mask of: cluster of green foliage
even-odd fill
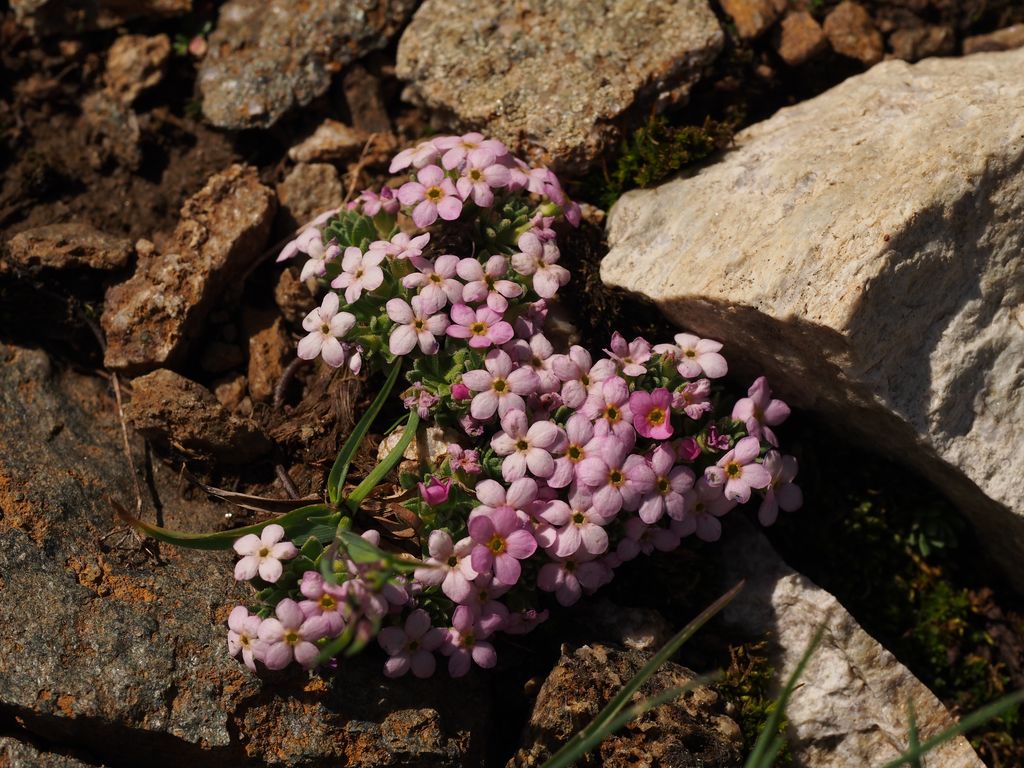
[[[632,188],[652,186],[684,168],[703,159],[729,145],[740,121],[737,116],[720,121],[707,117],[702,125],[672,126],[665,117],[655,116],[623,142],[611,163],[611,167],[606,167],[601,177],[592,180],[598,192],[597,199],[603,207],[608,208],[625,192]]]
[[[736,709],[729,714],[739,725],[742,731],[745,745],[749,749],[757,742],[779,705],[778,699],[772,695],[772,687],[776,674],[767,657],[765,641],[730,647],[731,662],[722,679],[713,686]],[[793,764],[793,758],[787,742],[774,762],[775,768],[786,768]],[[778,724],[777,735],[784,737],[788,722],[784,716]]]

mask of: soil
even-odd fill
[[[6,2],[0,10],[0,244],[26,229],[63,222],[84,222],[107,234],[162,243],[172,235],[183,202],[233,162],[252,163],[270,188],[283,181],[293,166],[286,153],[326,118],[376,130],[391,123],[395,147],[433,130],[428,117],[399,99],[402,85],[393,76],[394,44],[338,76],[327,94],[268,130],[225,132],[203,124],[195,94],[196,59],[181,47],[216,18],[218,2],[196,0],[192,14],[175,20],[136,20],[117,29],[38,39],[18,25]],[[957,514],[921,480],[886,465],[805,416],[796,415],[783,438],[797,449],[807,505],[771,533],[790,563],[836,594],[860,621],[954,708],[964,711],[1024,682],[1024,606],[996,575],[977,568],[978,550]],[[283,474],[299,496],[319,494],[333,457],[373,388],[348,375],[300,366],[267,403],[235,398],[229,408],[252,418],[275,443],[271,457],[242,470],[200,460],[188,466],[203,482],[245,493],[284,496]],[[797,68],[779,59],[771,30],[752,42],[739,38],[727,14],[713,3],[728,33],[726,49],[684,106],[666,117],[670,126],[703,126],[709,116],[735,130],[818,93],[865,68],[860,62],[830,52]],[[87,370],[105,378],[98,324],[105,289],[130,275],[131,267],[95,278],[0,276],[0,339],[43,348],[62,366]],[[283,314],[275,299],[282,269],[270,257],[294,224],[279,216],[263,260],[249,275],[240,275],[226,305],[209,320],[209,339],[243,348],[241,363],[229,370],[210,371],[199,345],[177,370],[212,390],[246,373],[247,336],[278,318],[296,339],[296,315]],[[574,274],[565,303],[574,308],[585,346],[601,349],[613,329],[663,338],[671,331],[655,310],[602,287],[596,271],[605,248],[600,227],[590,224],[564,235],[565,264]],[[559,616],[530,636],[509,641],[492,686],[496,694],[494,716],[509,725],[488,744],[489,764],[500,765],[517,747],[516,736],[529,714],[533,694],[581,623],[578,611]],[[124,33],[168,36],[176,46],[161,82],[141,94],[131,108],[138,126],[96,128],[87,100],[102,91],[106,51]],[[670,604],[660,595],[645,601],[680,625],[714,598],[703,575],[714,567],[715,548],[697,543],[671,558],[659,557],[625,567],[604,596],[642,606],[651,583],[675,583]],[[1024,22],[1024,7],[1012,0],[881,1],[864,3],[887,35],[925,23],[952,28],[957,50],[965,38]],[[851,579],[835,565],[836,538],[850,535],[851,520],[865,521],[885,557]],[[991,765],[1023,764],[1024,730],[1008,717],[974,734],[983,758]],[[381,182],[389,152],[372,150],[354,161],[336,163],[346,192]],[[711,628],[685,649],[682,662],[698,668],[730,664],[730,643]],[[567,188],[582,201],[607,202],[607,181],[622,157],[613,150],[588,178],[566,179]],[[939,585],[968,602],[956,615],[926,615],[919,593],[939,594]],[[926,554],[914,512],[924,507],[940,529]],[[806,0],[804,7],[820,22],[837,3]],[[355,480],[373,464],[372,446],[356,459]],[[182,456],[158,447],[155,461],[181,467]],[[935,645],[955,642],[944,665],[934,659]],[[872,518],[861,510],[865,501],[884,511]],[[0,734],[15,728],[0,712]],[[253,514],[238,510],[233,520],[244,524]],[[907,582],[893,592],[891,573]],[[882,611],[879,595],[896,605]],[[650,115],[633,116],[638,126]]]

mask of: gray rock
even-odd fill
[[[270,126],[292,107],[305,105],[326,91],[334,73],[369,51],[383,47],[408,18],[415,5],[414,0],[313,0],[299,4],[286,0],[230,0],[221,7],[217,26],[209,41],[209,51],[199,68],[198,81],[205,116],[218,127],[235,129]]]
[[[30,743],[7,736],[0,736],[0,765],[4,768],[104,768],[96,764],[84,762],[70,755],[47,751],[42,751]]]
[[[738,725],[721,712],[718,695],[708,687],[701,686],[641,716],[604,741],[576,764],[583,767],[626,768],[639,765],[687,768],[724,768],[741,764],[743,741]],[[605,704],[633,677],[650,658],[651,653],[637,650],[624,651],[601,645],[580,647],[572,652],[566,650],[540,690],[524,736],[524,745],[508,763],[508,768],[539,766],[571,738],[592,721]],[[697,675],[681,666],[669,661],[634,696],[635,702],[689,682]]]
[[[600,270],[605,281],[653,298],[673,321],[730,344],[726,354],[747,373],[763,371],[786,399],[825,414],[836,426],[928,474],[972,519],[981,538],[1019,588],[1024,588],[1024,484],[1024,386],[1024,79],[1024,50],[954,59],[930,59],[912,66],[893,60],[738,134],[735,148],[719,162],[652,190],[627,193],[609,214],[609,252]]]
[[[128,263],[134,251],[131,242],[126,238],[108,235],[84,223],[72,222],[38,227],[21,232],[10,239],[0,260],[0,274],[9,271],[34,274],[40,272],[54,272],[63,270],[109,272],[124,268]]]
[[[115,27],[135,18],[169,18],[186,14],[192,10],[192,0],[80,0],[10,0],[17,21],[36,34],[43,35],[74,33],[92,29],[105,29]]]
[[[127,104],[107,91],[103,90],[90,94],[82,100],[83,121],[90,140],[88,161],[98,170],[111,161],[132,170],[138,169],[142,162],[141,131],[136,115]]]
[[[410,83],[406,96],[434,110],[455,129],[474,128],[507,142],[513,150],[561,168],[581,169],[619,137],[619,124],[634,107],[642,109],[661,97],[667,101],[684,99],[706,65],[715,58],[723,43],[721,28],[705,0],[529,0],[517,3],[473,0],[425,0],[399,41],[396,73]]]
[[[913,702],[922,741],[955,724],[953,718],[937,698],[904,666],[862,629],[836,598],[787,566],[764,536],[743,518],[733,520],[727,536],[722,539],[722,562],[728,565],[722,584],[730,587],[743,578],[747,585],[721,615],[728,626],[752,638],[768,637],[770,661],[776,672],[777,689],[792,674],[818,627],[824,624],[827,629],[787,707],[791,746],[798,765],[808,768],[859,768],[882,765],[907,749],[908,702]],[[922,761],[924,768],[982,768],[983,764],[964,737],[959,737],[938,747]]]
[[[281,213],[287,227],[293,228],[309,223],[318,215],[330,209],[337,209],[343,201],[344,193],[340,177],[336,168],[328,163],[299,163],[276,188]]]
[[[312,677],[299,670],[257,678],[225,652],[225,620],[232,606],[252,595],[233,581],[231,554],[149,546],[159,557],[150,557],[114,520],[108,496],[134,510],[134,484],[123,449],[116,407],[105,380],[55,368],[44,353],[0,344],[0,550],[0,709],[37,737],[89,755],[91,762],[150,766],[263,765],[293,768],[326,765],[448,767],[479,763],[487,704],[485,680],[477,675],[464,680],[390,681],[381,675],[381,658],[372,651],[342,663],[338,672]],[[178,473],[154,461],[153,482],[164,526],[189,530],[216,530],[224,525],[224,508],[201,498],[186,499],[180,491]],[[156,512],[143,478],[143,518],[154,521]],[[141,441],[132,438],[135,467],[145,466]]]
[[[176,362],[183,356],[191,339],[200,333],[205,319],[224,289],[258,258],[268,236],[276,205],[273,192],[259,183],[255,168],[235,165],[210,179],[207,185],[182,206],[181,219],[165,252],[157,254],[151,245],[139,250],[139,263],[131,279],[108,290],[101,323],[107,337],[106,367],[135,374]]]

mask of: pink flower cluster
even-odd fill
[[[430,676],[441,653],[452,677],[496,664],[495,633],[525,633],[547,618],[546,602],[568,606],[612,580],[618,567],[642,554],[675,549],[689,535],[711,543],[722,535],[721,516],[758,498],[758,518],[766,525],[802,504],[794,457],[781,454],[775,429],[790,413],[761,377],[728,413],[715,413],[728,365],[719,342],[682,332],[666,345],[615,334],[598,360],[581,345],[559,350],[545,332],[550,302],[570,278],[561,264],[556,232],[559,218],[578,225],[579,212],[548,169],[528,167],[499,142],[472,133],[431,139],[398,154],[390,170],[414,175],[398,188],[364,192],[343,215],[379,238],[357,242],[322,242],[334,219],[318,221],[284,249],[281,258],[307,254],[302,276],[323,280],[332,289],[306,319],[298,355],[337,367],[404,365],[410,385],[401,396],[406,407],[428,422],[462,430],[443,456],[402,481],[419,496],[405,504],[422,518],[422,563],[410,575],[370,579],[363,567],[345,561],[337,584],[326,582],[320,573],[282,564],[298,553],[277,530],[239,540],[236,577],[294,586],[259,618],[238,607],[229,620],[229,648],[253,668],[256,659],[275,670],[293,660],[308,668],[325,642],[348,631],[365,638],[383,621],[377,640],[386,654],[385,675]],[[439,246],[446,227],[472,237],[472,248],[454,254]],[[393,225],[403,214],[430,232],[396,233]],[[536,604],[514,611],[505,600],[514,589],[516,606],[529,594]],[[378,545],[378,533],[363,534]]]

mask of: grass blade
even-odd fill
[[[224,531],[201,533],[182,532],[164,528],[144,522],[128,512],[116,500],[110,499],[118,516],[129,525],[141,533],[159,541],[186,548],[209,550],[229,549],[238,538],[247,534],[260,534],[267,525],[274,524],[281,525],[291,539],[292,532],[308,525],[309,518],[329,512],[328,508],[322,504],[317,504],[301,507],[285,514],[256,524]]]
[[[957,723],[915,747],[911,745],[901,756],[886,764],[881,768],[898,768],[905,765],[913,765],[929,752],[942,744],[979,726],[991,719],[998,716],[1015,705],[1024,702],[1024,690],[1018,690],[999,699],[971,713],[963,718]]]
[[[389,453],[364,479],[345,500],[345,504],[354,512],[365,498],[391,470],[401,459],[406,449],[415,438],[420,419],[416,409],[410,411],[402,436],[399,441]]]
[[[825,630],[824,623],[816,631],[799,662],[787,681],[758,739],[745,764],[745,768],[771,768],[784,743],[778,732],[787,705],[806,667],[821,641]]]
[[[669,658],[706,623],[736,597],[746,583],[742,581],[713,603],[668,641],[620,691],[614,696],[589,725],[571,739],[544,764],[543,768],[568,765],[586,751],[580,752],[578,747],[582,743],[597,744],[611,732],[610,725],[618,721],[617,717],[633,695]],[[573,756],[567,763],[565,755]]]
[[[338,502],[345,482],[350,464],[367,432],[386,401],[396,381],[401,368],[401,357],[395,360],[384,384],[370,406],[357,423],[343,445],[335,461],[328,478],[327,486],[330,501],[334,504]]]

